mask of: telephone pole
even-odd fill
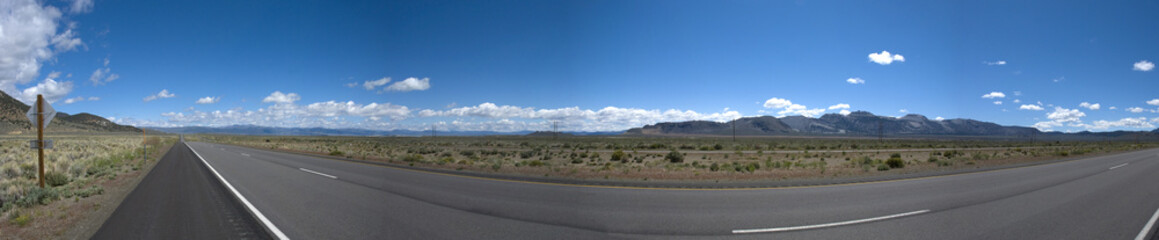
[[[732,140],[735,144],[736,140],[736,125],[737,119],[734,119],[732,122]]]
[[[553,121],[553,130],[552,132],[553,136],[553,140],[557,139],[558,137],[559,130],[558,129],[558,121]]]
[[[879,142],[883,142],[883,124],[882,122],[883,120],[879,118],[878,125],[878,130]]]
[[[39,167],[38,174],[39,184],[40,188],[44,188],[45,184],[44,173],[44,148],[45,146],[43,133],[44,123],[44,99],[42,95],[38,94],[37,97],[36,108],[37,114],[36,112],[37,123],[36,123],[38,139],[37,140],[39,144],[38,149],[38,157]]]

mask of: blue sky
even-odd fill
[[[965,118],[1058,131],[1150,130],[1159,125],[1159,70],[1153,70],[1159,49],[1159,1],[1064,1],[1047,4],[1025,1],[343,1],[54,1],[2,0],[0,52],[0,89],[23,100],[45,93],[59,112],[88,112],[137,126],[217,126],[248,123],[262,126],[397,129],[493,130],[497,131],[544,130],[557,120],[565,130],[588,131],[622,130],[658,122],[696,120],[726,121],[740,116],[820,115],[861,110],[894,117],[916,112],[932,118]]]

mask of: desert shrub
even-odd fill
[[[76,190],[74,193],[75,196],[80,196],[78,197],[86,198],[90,196],[103,194],[103,188],[102,188],[98,186],[93,186],[88,188]]]
[[[616,150],[611,156],[610,160],[613,161],[626,161],[625,155],[626,155],[623,151],[619,150]]]
[[[31,215],[26,213],[19,212],[15,212],[10,215],[10,222],[14,224],[22,227],[28,224],[31,220]]]
[[[709,169],[712,171],[719,171],[720,169],[720,165],[718,163],[714,163],[710,165]]]
[[[926,160],[930,163],[933,163],[938,161],[938,158],[933,156],[931,156]]]
[[[421,161],[425,158],[422,155],[418,154],[409,154],[405,156],[404,155],[403,161],[408,162],[414,162]]]
[[[27,208],[33,206],[46,204],[56,199],[58,195],[57,192],[50,189],[34,187],[29,189],[22,198],[16,201],[16,205]]]
[[[877,168],[878,171],[886,171],[890,170],[890,167],[888,165],[884,164],[879,164]]]
[[[677,151],[674,150],[670,152],[665,156],[665,159],[673,163],[679,163],[683,162],[684,158],[683,154],[682,154]]]
[[[535,156],[535,152],[533,151],[524,151],[519,153],[521,159],[527,159]]]
[[[341,156],[345,155],[344,152],[338,150],[334,150],[329,153],[330,156]]]
[[[36,179],[38,174],[37,170],[37,166],[29,164],[21,164],[20,166],[22,174],[23,174],[25,178],[30,179]]]
[[[46,172],[45,175],[45,181],[49,186],[56,187],[64,185],[71,181],[68,175],[58,172]]]
[[[891,168],[904,168],[905,162],[901,159],[901,154],[897,153],[894,153],[889,156],[891,157],[884,162]]]
[[[530,162],[526,165],[533,167],[537,167],[545,165],[544,164],[542,161],[538,160],[534,160]]]
[[[723,148],[724,147],[720,144],[715,144],[713,147],[714,150],[722,150]]]

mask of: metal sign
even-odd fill
[[[56,112],[50,104],[45,101],[43,105],[44,111],[44,126],[42,127],[47,127],[56,114]],[[35,125],[37,121],[36,116],[37,115],[36,110],[36,105],[31,106],[25,116]]]
[[[53,149],[54,144],[53,140],[44,140],[44,149]],[[38,140],[29,140],[30,146],[30,148],[35,149],[39,148],[40,145]]]

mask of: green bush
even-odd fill
[[[894,153],[885,163],[891,168],[904,168],[905,162],[900,158],[900,154],[899,154]]]
[[[888,165],[884,164],[879,164],[877,168],[878,171],[886,171],[890,170],[890,167]]]
[[[666,159],[673,163],[679,163],[683,162],[684,158],[683,154],[682,154],[677,151],[673,150],[666,155],[665,158]]]
[[[71,181],[67,175],[62,173],[56,172],[46,172],[45,175],[45,181],[49,186],[56,187],[61,186],[67,184]]]
[[[344,152],[338,150],[334,150],[329,153],[330,156],[341,156],[345,155]]]
[[[713,171],[719,171],[720,169],[720,165],[717,163],[713,163],[712,165],[711,163],[710,170]]]
[[[25,213],[19,212],[14,212],[10,217],[10,222],[21,227],[22,227],[28,224],[31,220],[31,215]]]
[[[58,196],[57,192],[50,189],[35,187],[33,187],[26,192],[24,196],[16,201],[16,205],[27,208],[37,205],[42,205],[47,204],[56,199]]]
[[[611,156],[611,161],[626,161],[625,155],[627,155],[621,150],[616,150]]]
[[[536,167],[543,166],[544,164],[542,161],[538,160],[534,160],[527,164],[528,165],[532,167]]]
[[[422,155],[418,154],[410,154],[405,156],[404,155],[403,161],[408,162],[416,162],[421,161],[425,158]]]

